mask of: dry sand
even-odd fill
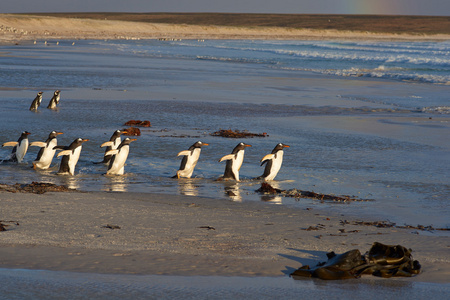
[[[75,39],[274,39],[295,40],[318,39],[341,39],[404,40],[450,40],[450,33],[425,34],[409,33],[380,33],[364,31],[357,31],[330,29],[302,29],[289,27],[271,26],[231,26],[209,25],[175,24],[125,21],[117,20],[106,20],[73,18],[46,16],[0,14],[0,43],[18,43],[22,41]]]
[[[283,276],[303,265],[315,266],[318,261],[326,261],[326,252],[342,253],[357,248],[363,253],[369,250],[373,242],[405,246],[412,249],[414,258],[422,264],[423,272],[414,278],[399,279],[410,281],[448,283],[450,272],[449,239],[429,232],[407,229],[341,224],[344,219],[351,222],[359,219],[351,216],[337,215],[314,208],[305,210],[261,203],[242,203],[198,197],[154,194],[92,192],[86,193],[77,192],[59,193],[55,192],[42,194],[0,192],[0,221],[7,226],[7,231],[0,232],[0,268],[22,268],[104,273],[135,274],[200,275],[261,276]],[[318,230],[307,230],[310,226]]]

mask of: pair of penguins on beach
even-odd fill
[[[49,109],[56,109],[58,104],[59,104],[60,98],[60,90],[56,90],[53,95],[47,107]],[[42,101],[43,92],[38,92],[29,109],[31,111],[37,111]]]
[[[56,157],[63,156],[58,173],[74,175],[76,165],[78,161],[82,148],[82,144],[89,139],[76,138],[69,146],[58,146],[56,137],[62,132],[52,131],[45,142],[32,142],[29,146],[37,146],[41,148],[36,159],[33,163],[33,169],[47,169],[49,168],[56,150],[62,150]],[[97,163],[108,163],[107,175],[124,175],[124,166],[128,156],[130,143],[137,140],[128,138],[121,140],[121,135],[127,132],[124,130],[116,130],[111,137],[109,141],[102,144],[101,147],[107,147],[102,161]],[[198,141],[191,146],[186,150],[179,152],[177,156],[183,156],[179,169],[173,178],[190,178],[198,161],[203,146],[208,146],[209,144]],[[251,145],[240,142],[231,153],[222,157],[219,162],[226,161],[226,165],[224,175],[219,179],[226,180],[230,179],[239,181],[239,171],[243,163],[245,147],[251,147]],[[281,167],[283,159],[283,149],[289,147],[289,145],[278,143],[270,154],[265,155],[261,160],[261,165],[266,164],[263,174],[256,179],[273,180]],[[8,142],[3,144],[3,146],[14,146],[11,157],[12,161],[22,162],[28,147],[28,135],[31,133],[24,131],[17,142]]]

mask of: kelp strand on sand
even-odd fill
[[[37,182],[33,182],[29,184],[21,184],[17,183],[12,185],[4,184],[0,184],[0,191],[5,191],[14,193],[19,192],[42,194],[46,192],[67,192],[76,191],[75,189],[71,189],[66,186],[62,185],[56,185],[51,183]]]

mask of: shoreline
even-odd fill
[[[273,26],[231,26],[172,24],[111,20],[85,19],[45,16],[26,15],[0,14],[0,44],[18,44],[22,42],[30,42],[38,40],[68,40],[91,39],[95,40],[114,39],[124,40],[155,39],[169,40],[188,39],[248,39],[271,40],[337,40],[341,39],[348,40],[369,40],[374,41],[378,40],[413,41],[443,41],[450,40],[450,34],[434,34],[378,33],[363,31],[359,31],[328,29],[306,29],[288,28]]]
[[[50,192],[42,194],[0,192],[2,203],[2,220],[8,230],[1,232],[0,268],[63,271],[87,273],[154,275],[251,276],[267,277],[286,276],[303,265],[315,266],[318,262],[326,261],[326,253],[333,251],[339,254],[356,248],[365,253],[375,241],[390,245],[400,245],[413,249],[412,256],[422,264],[422,273],[412,278],[395,278],[391,280],[439,283],[447,283],[450,272],[450,262],[445,258],[448,250],[448,238],[428,232],[409,229],[356,225],[344,223],[359,219],[355,216],[339,215],[313,207],[306,209],[293,209],[285,206],[246,202],[242,203],[190,196],[137,193],[103,192]]]

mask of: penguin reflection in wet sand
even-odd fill
[[[256,179],[263,179],[267,181],[273,180],[275,178],[281,167],[283,159],[283,153],[284,155],[283,149],[291,146],[287,145],[280,143],[275,146],[275,147],[270,154],[265,155],[261,160],[261,166],[266,163],[265,169],[263,175],[260,176]]]
[[[42,101],[42,96],[43,92],[38,92],[37,95],[33,101],[29,109],[31,111],[37,111]]]
[[[242,165],[244,157],[245,148],[247,147],[251,147],[252,146],[241,142],[234,148],[231,154],[223,156],[219,161],[220,162],[227,160],[225,170],[223,177],[220,178],[223,179],[233,179],[237,181],[239,181],[239,171]]]
[[[108,169],[106,174],[109,175],[123,175],[124,173],[124,166],[128,156],[129,152],[129,146],[131,142],[136,141],[136,139],[125,138],[120,144],[117,148],[118,149],[113,149],[107,152],[108,155],[112,155],[112,157],[109,164]]]
[[[11,141],[12,142],[7,142],[2,145],[2,147],[9,146],[13,146],[12,152],[9,161],[17,162],[20,163],[22,162],[27,151],[29,146],[28,135],[30,135],[30,132],[24,131],[21,135],[17,142]]]
[[[56,90],[47,107],[49,109],[56,109],[58,104],[59,104],[60,98],[60,90]]]
[[[62,156],[61,162],[59,170],[56,174],[69,174],[73,176],[75,171],[75,167],[79,159],[83,143],[90,140],[87,139],[77,138],[68,146],[55,146],[54,149],[58,149],[63,151],[58,153],[57,157]]]
[[[202,141],[198,141],[191,146],[186,150],[179,152],[177,156],[184,156],[181,162],[180,167],[175,176],[171,178],[191,178],[195,167],[198,161],[201,151],[201,146],[208,146],[209,144],[200,142]]]
[[[111,154],[107,154],[110,150],[114,150],[118,148],[121,143],[121,136],[122,134],[126,134],[128,132],[125,130],[116,130],[113,134],[108,142],[103,143],[100,147],[107,147],[104,156],[103,161],[99,162],[94,162],[94,164],[109,163],[111,159],[114,156]]]
[[[31,143],[30,146],[36,146],[41,147],[36,158],[33,162],[33,169],[40,169],[44,170],[49,168],[52,162],[56,149],[54,149],[57,145],[57,136],[64,133],[60,132],[52,131],[45,142],[41,142],[37,141]]]

